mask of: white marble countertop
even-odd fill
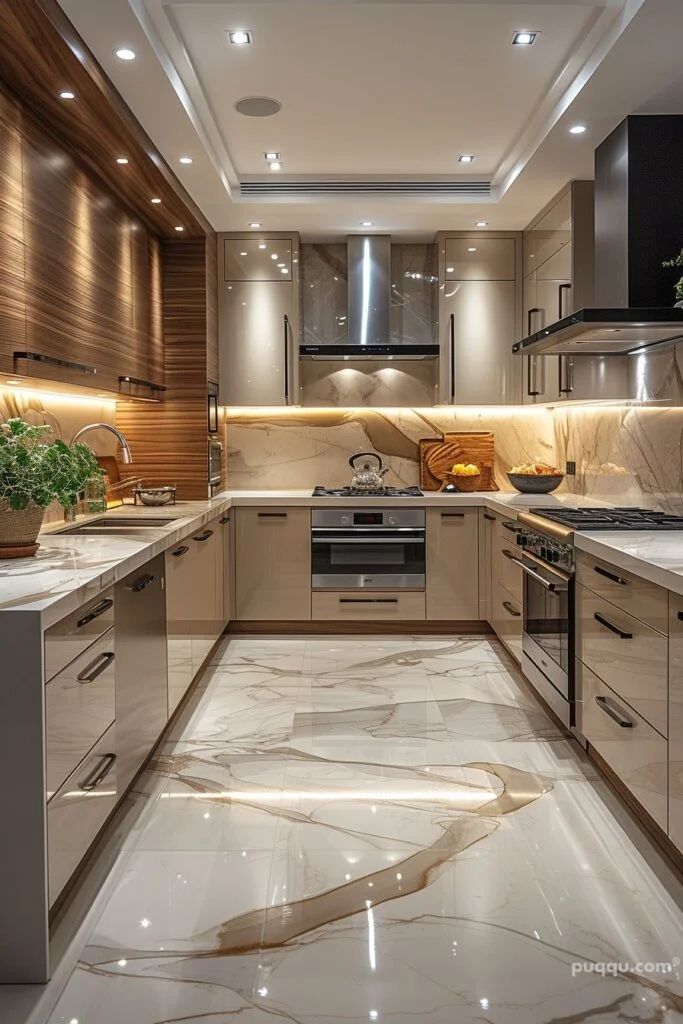
[[[175,506],[157,508],[125,506],[105,513],[109,517],[170,518],[173,523],[142,532],[137,536],[63,535],[64,524],[52,524],[41,532],[39,549],[34,559],[0,560],[0,613],[32,612],[41,614],[44,627],[56,621],[231,507],[285,504],[292,506],[325,507],[363,504],[367,506],[387,507],[387,498],[313,499],[311,489],[225,491],[207,501],[178,502]],[[683,595],[683,532],[659,533],[609,533],[575,534],[575,546]],[[567,493],[534,495],[498,491],[469,494],[428,492],[421,497],[399,499],[401,506],[434,507],[447,505],[457,507],[487,507],[494,511],[512,516],[530,507],[589,506],[612,504]],[[79,517],[78,522],[94,519],[99,516]]]

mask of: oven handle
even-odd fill
[[[523,553],[525,558],[529,560],[564,582],[568,582],[572,578],[570,574],[550,565],[530,551],[524,549]]]
[[[342,533],[353,534],[367,534],[371,535],[377,533],[381,530],[385,532],[398,533],[407,533],[420,534],[424,535],[425,531],[425,527],[392,527],[384,525],[380,527],[312,527],[312,534],[338,534]]]
[[[395,544],[402,543],[406,541],[423,545],[425,544],[425,535],[415,535],[408,537],[402,535],[399,537],[375,537],[369,538],[365,536],[361,537],[344,535],[345,536],[329,536],[321,537],[313,536],[312,540],[313,544],[327,544],[331,543],[340,544],[364,544],[368,543],[377,544]]]
[[[557,594],[564,592],[567,588],[560,587],[556,584],[547,580],[532,568],[520,559],[512,557],[510,560],[521,568],[523,572],[542,585],[548,591],[552,593]]]

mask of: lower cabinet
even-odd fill
[[[516,660],[521,662],[522,634],[522,572],[512,559],[518,555],[516,522],[505,516],[496,515],[487,512],[487,550],[486,566],[488,570],[487,583],[487,617],[491,626]]]
[[[415,591],[379,592],[360,594],[348,591],[342,592],[313,592],[312,605],[314,620],[321,621],[419,621],[425,619],[425,593]]]
[[[669,817],[668,825],[670,838],[683,853],[683,597],[672,593],[669,596],[669,755],[668,769]]]
[[[492,584],[492,615],[491,624],[500,639],[506,646],[516,660],[521,662],[522,650],[522,606],[520,601],[506,590],[499,580],[494,580]]]
[[[311,553],[310,508],[270,508],[237,508],[235,535],[236,619],[244,621],[294,621],[311,619]]]
[[[428,620],[479,620],[479,512],[477,508],[443,511],[437,508],[428,508],[426,517],[427,529],[427,559],[426,616]]]

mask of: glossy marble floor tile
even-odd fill
[[[199,687],[195,707],[187,709],[151,763],[147,785],[154,802],[128,843],[106,906],[92,923],[75,968],[55,1006],[49,1024],[221,1024],[238,1021],[247,1024],[461,1024],[597,1024],[683,1021],[680,961],[683,949],[683,914],[675,881],[574,742],[567,738],[536,703],[498,643],[482,638],[240,638],[222,643]]]

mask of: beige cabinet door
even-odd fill
[[[227,626],[233,617],[234,601],[234,564],[233,517],[232,511],[228,511],[218,519],[222,540],[221,562],[222,570],[222,614],[221,618],[223,626]]]
[[[571,190],[569,188],[536,225],[529,231],[525,233],[523,247],[523,272],[525,277],[543,264],[571,240],[572,200]]]
[[[479,620],[479,514],[477,508],[442,511],[437,508],[428,508],[427,512],[426,595],[426,612],[428,620]]]
[[[294,295],[291,281],[249,281],[223,284],[220,315],[220,404],[258,406],[283,405],[294,399],[294,374],[297,357],[295,341],[290,323],[292,318]]]
[[[193,592],[195,596],[193,607],[192,660],[193,678],[197,674],[222,630],[223,578],[220,571],[222,548],[221,527],[213,520],[205,527],[192,536],[188,542],[194,548],[193,557]]]
[[[515,282],[506,280],[494,281],[467,280],[447,282],[445,288],[446,337],[447,359],[450,375],[448,392],[454,394],[454,403],[471,405],[486,404],[509,404],[515,401],[515,377],[516,365],[512,350],[515,340],[516,318]]]
[[[493,587],[493,540],[496,518],[492,513],[482,509],[480,523],[480,543],[483,547],[482,568],[482,578],[485,589],[485,599],[484,603],[486,620],[493,626],[493,606],[494,602]]]
[[[236,601],[236,619],[252,621],[270,620],[287,621],[311,620],[311,555],[310,510],[305,508],[269,508],[237,508],[234,513],[236,517],[235,547]]]
[[[515,249],[516,243],[514,238],[487,238],[480,234],[469,237],[448,238],[445,243],[446,269],[446,280],[480,280],[489,281],[502,280],[515,281]]]
[[[683,852],[683,597],[670,593],[669,650],[669,743],[668,756],[669,836],[679,849]]]
[[[251,235],[243,238],[231,238],[224,241],[225,250],[224,267],[225,280],[230,282],[251,281],[292,281],[292,242],[283,238],[276,239]]]
[[[194,551],[188,539],[165,551],[166,579],[167,652],[168,666],[168,709],[171,716],[193,680],[192,653],[193,615],[196,582],[193,570]]]

